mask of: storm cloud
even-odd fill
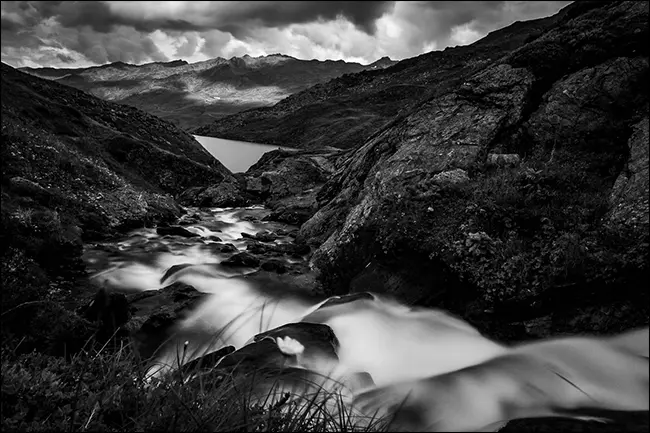
[[[304,59],[339,59],[369,63],[383,56],[401,59],[449,46],[471,43],[491,31],[516,21],[544,17],[555,13],[569,1],[416,1],[412,2],[372,1],[310,1],[306,2],[286,1],[128,1],[3,1],[1,6],[2,46],[2,61],[15,66],[85,66],[117,61],[141,63],[182,58],[189,61],[200,61],[208,58],[281,53]]]

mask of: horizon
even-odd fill
[[[243,56],[262,57],[279,53],[299,60],[338,61],[368,65],[384,57],[398,61],[450,47],[469,45],[490,33],[518,21],[526,21],[551,16],[572,2],[564,1],[478,1],[453,2],[441,1],[417,2],[402,1],[344,2],[148,2],[136,1],[40,2],[2,1],[2,33],[1,52],[2,62],[14,67],[72,69],[106,65],[121,62],[138,66],[150,63],[167,63],[176,59],[192,64],[217,58],[230,59]]]
[[[233,56],[229,58],[221,57],[216,57],[208,59],[191,62],[181,58],[173,59],[166,61],[160,61],[146,62],[138,64],[119,61],[112,62],[99,65],[94,65],[82,67],[60,67],[44,66],[40,67],[18,66],[14,66],[2,61],[4,63],[16,69],[85,69],[105,67],[116,64],[124,64],[130,66],[138,67],[156,64],[167,64],[177,62],[185,62],[185,64],[190,65],[206,62],[213,60],[221,59],[229,61],[236,58],[242,58],[249,57],[255,59],[277,56],[289,57],[301,61],[317,61],[324,62],[331,61],[335,62],[342,61],[348,63],[359,63],[357,62],[348,62],[344,60],[336,59],[331,59],[321,60],[313,58],[311,59],[302,59],[292,56],[280,53],[266,54],[268,55],[253,56],[246,54],[239,56]],[[384,59],[397,62],[402,61],[393,59],[388,56],[384,56],[366,64],[361,62],[362,66],[367,66]]]

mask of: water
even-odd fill
[[[272,145],[260,144],[210,137],[200,136],[194,136],[197,141],[227,168],[233,173],[244,172],[260,159],[264,153],[280,148],[285,149],[291,149],[291,148]]]
[[[245,267],[235,268],[223,266],[222,262],[234,254],[221,252],[220,245],[228,243],[243,252],[252,241],[243,237],[242,232],[251,235],[267,230],[283,234],[266,246],[288,244],[294,240],[289,233],[297,227],[262,220],[270,212],[261,206],[242,209],[191,209],[201,219],[184,227],[200,236],[189,238],[159,236],[154,229],[140,229],[119,240],[86,246],[84,258],[93,273],[91,281],[110,290],[137,292],[161,288],[179,280],[208,295],[192,313],[177,324],[171,340],[158,355],[150,373],[157,375],[178,367],[178,359],[187,362],[227,345],[240,349],[249,343],[254,335],[289,323],[302,322],[329,325],[340,343],[335,360],[295,356],[298,365],[341,380],[359,373],[368,373],[373,381],[349,395],[348,403],[355,401],[355,408],[368,415],[376,412],[388,414],[407,399],[406,409],[419,413],[418,417],[402,420],[402,427],[412,431],[496,431],[515,415],[521,418],[551,416],[577,408],[648,411],[648,331],[612,338],[576,338],[568,340],[546,340],[538,343],[508,347],[488,339],[466,322],[441,310],[409,307],[381,295],[319,308],[324,300],[310,296],[311,276],[305,257],[278,256],[292,271],[280,276]],[[170,266],[187,265],[177,272],[169,273]]]

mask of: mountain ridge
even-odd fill
[[[351,62],[327,60],[303,60],[282,54],[253,57],[248,55],[228,59],[220,57],[192,63],[181,60],[166,62],[157,62],[135,65],[119,62],[84,68],[18,68],[23,72],[59,82],[82,90],[104,99],[131,105],[170,121],[184,129],[192,129],[215,118],[249,108],[267,105],[314,84],[348,73],[369,69],[384,68],[396,62],[383,58],[369,65]]]
[[[480,40],[466,46],[450,47],[440,51],[434,51],[404,60],[383,68],[342,75],[327,82],[314,85],[302,91],[291,95],[270,107],[255,108],[224,117],[193,130],[195,134],[229,139],[303,148],[330,146],[345,148],[355,147],[372,135],[376,131],[388,125],[395,116],[408,111],[440,89],[430,85],[437,82],[448,84],[454,77],[471,70],[479,70],[488,63],[522,45],[529,38],[538,36],[558,19],[560,15],[516,23],[490,33]]]

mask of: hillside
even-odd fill
[[[300,60],[286,55],[276,54],[254,58],[248,55],[228,59],[217,58],[191,64],[181,60],[135,65],[119,62],[94,67],[73,69],[35,68],[21,68],[21,71],[52,80],[83,90],[103,99],[134,106],[171,122],[184,129],[192,129],[208,123],[217,118],[246,109],[272,104],[296,92],[347,73],[357,72],[367,69],[375,70],[389,66],[395,62],[385,57],[367,66],[341,61]]]
[[[1,73],[2,129],[2,215],[2,264],[3,308],[10,308],[23,302],[49,297],[52,290],[72,291],[77,286],[76,279],[86,277],[81,258],[83,243],[120,234],[126,230],[174,221],[183,213],[173,198],[189,187],[232,179],[232,174],[189,135],[169,123],[131,107],[104,101],[76,89],[20,72],[3,63]],[[15,325],[31,327],[20,321]],[[32,319],[38,322],[39,313]],[[3,322],[3,329],[11,327]]]
[[[496,32],[469,47],[421,56],[376,73],[380,77],[391,77],[403,71],[426,70],[435,55],[443,65],[458,61],[457,68],[429,68],[432,74],[449,79],[423,82],[426,96],[411,104],[382,127],[359,133],[359,141],[318,194],[318,212],[301,226],[300,237],[317,249],[311,259],[328,295],[365,290],[386,291],[415,304],[442,306],[482,322],[485,330],[500,322],[510,322],[512,332],[539,335],[562,332],[609,331],[648,323],[647,291],[640,289],[648,277],[648,44],[648,3],[639,2],[576,2],[547,20],[519,24]],[[303,107],[278,117],[285,124],[315,125],[322,117],[306,115],[332,105],[337,113],[341,97],[322,98],[322,102],[304,103],[309,92],[302,92],[265,111],[277,113],[292,100]],[[319,95],[343,93],[343,78],[310,90]],[[330,134],[327,144],[343,147],[353,145],[345,134]],[[359,110],[372,110],[376,105],[361,105],[360,84],[350,87]],[[242,120],[242,139],[253,139],[253,121]],[[473,61],[460,61],[460,52],[473,53]],[[347,78],[356,81],[374,74],[364,73]],[[240,119],[265,110],[239,114]],[[322,143],[317,138],[302,145]],[[339,131],[335,121],[327,127]]]
[[[538,36],[556,21],[557,17],[515,23],[492,33],[472,45],[452,48],[428,53],[405,60],[386,68],[347,74],[292,95],[272,106],[254,109],[228,116],[196,129],[193,133],[201,135],[302,148],[329,146],[348,148],[359,145],[397,116],[408,112],[420,102],[460,82],[463,78],[483,69],[488,64]]]

